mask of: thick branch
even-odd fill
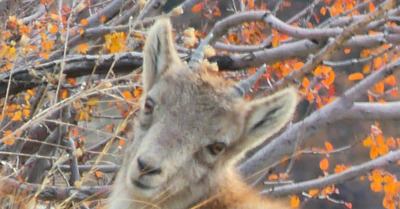
[[[35,86],[45,84],[42,79],[47,73],[54,73],[56,74],[60,72],[61,64],[65,60],[65,67],[63,72],[68,77],[77,77],[91,74],[95,66],[97,66],[96,73],[107,73],[113,62],[117,59],[113,69],[116,72],[129,72],[141,66],[142,64],[143,57],[141,53],[133,52],[98,56],[97,55],[73,56],[64,60],[62,59],[42,64],[38,66],[27,66],[23,68],[11,71],[7,71],[0,74],[0,97],[4,97],[6,95],[8,80],[11,72],[12,74],[12,81],[9,94],[14,94],[26,90]]]
[[[372,120],[395,119],[399,119],[400,117],[400,102],[398,101],[396,102],[390,102],[382,104],[383,103],[369,103],[365,102],[361,103],[355,103],[346,113],[343,117],[343,119],[356,120]]]
[[[349,180],[359,176],[367,173],[374,169],[385,166],[391,164],[396,164],[399,159],[400,161],[400,150],[397,150],[375,159],[359,165],[350,168],[340,173],[330,175],[319,179],[315,179],[290,185],[286,185],[277,187],[271,190],[265,190],[260,193],[264,195],[268,194],[281,195],[293,194],[298,193],[304,191],[308,191],[311,189],[320,189],[326,187],[330,185],[342,183]]]
[[[17,194],[26,195],[33,195],[39,190],[39,194],[38,198],[42,200],[55,200],[62,201],[68,198],[73,194],[77,192],[72,199],[76,201],[102,199],[107,198],[110,192],[111,186],[93,186],[71,187],[66,187],[46,186],[42,188],[42,184],[33,184],[20,182],[13,179],[7,178],[0,178],[0,194],[7,195],[15,195],[17,190]]]

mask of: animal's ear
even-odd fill
[[[155,23],[149,31],[148,34],[144,49],[143,76],[143,80],[144,90],[148,91],[162,74],[169,69],[172,65],[181,63],[176,50],[174,46],[174,41],[172,35],[172,27],[169,19],[165,18],[161,18]]]
[[[297,103],[297,94],[295,88],[287,88],[272,95],[264,98],[255,100],[250,102],[250,107],[247,113],[247,120],[245,125],[244,136],[239,143],[240,149],[243,153],[259,145],[265,140],[280,130],[284,125],[288,123],[292,116],[295,110]]]

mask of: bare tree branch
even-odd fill
[[[375,159],[356,166],[352,166],[352,167],[342,172],[336,174],[332,174],[319,179],[315,179],[294,184],[290,185],[279,186],[269,190],[265,190],[260,193],[266,196],[266,194],[281,195],[293,194],[298,193],[302,191],[308,191],[311,189],[320,189],[331,185],[345,182],[359,176],[367,173],[374,169],[382,167],[388,165],[392,164],[396,164],[399,159],[400,161],[400,150],[396,151],[390,152],[388,154],[379,157]]]
[[[342,96],[318,110],[314,112],[306,118],[290,127],[279,136],[277,137],[238,167],[239,171],[246,176],[253,174],[265,167],[270,165],[286,156],[291,154],[293,152],[296,140],[298,140],[301,145],[303,141],[309,138],[322,128],[327,126],[330,123],[344,118],[349,109],[353,106],[353,102],[357,99],[368,89],[373,87],[378,82],[397,71],[400,69],[400,61],[399,59],[381,68],[370,75],[345,92]]]
[[[88,200],[94,200],[103,198],[107,197],[110,191],[110,186],[92,186],[72,187],[68,187],[46,186],[44,187],[40,184],[23,183],[15,180],[4,177],[0,179],[0,193],[4,195],[14,195],[17,190],[20,194],[29,195],[33,195],[40,190],[38,198],[42,200],[50,200],[63,201],[75,193],[73,200],[77,201]]]
[[[383,103],[354,103],[354,104],[344,115],[342,119],[355,120],[379,120],[392,119],[396,119],[400,118],[400,102],[396,101],[398,102],[390,102],[382,104]]]

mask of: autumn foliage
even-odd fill
[[[279,1],[243,0],[233,1],[189,0],[182,3],[153,0],[125,1],[121,0],[107,1],[56,1],[52,0],[28,1],[5,1],[0,2],[0,136],[1,140],[0,155],[2,174],[13,185],[23,182],[32,184],[37,189],[28,192],[32,200],[57,207],[78,207],[83,204],[91,208],[104,207],[107,186],[111,185],[121,159],[121,155],[132,134],[131,123],[136,114],[138,101],[142,93],[141,80],[142,51],[148,28],[161,15],[170,17],[173,23],[176,46],[183,60],[187,60],[205,37],[210,33],[214,35],[204,53],[208,61],[203,62],[211,75],[223,77],[236,82],[255,73],[255,69],[265,63],[266,70],[247,98],[265,96],[290,85],[298,90],[299,103],[296,114],[291,123],[277,136],[252,153],[238,166],[244,177],[266,195],[282,195],[292,207],[315,208],[360,208],[368,204],[353,198],[351,187],[361,188],[371,205],[375,200],[379,206],[390,209],[400,208],[399,183],[400,122],[399,83],[400,3],[394,0],[318,0],[310,2],[287,0]],[[45,186],[53,186],[58,189],[76,189],[86,191],[83,196],[66,194],[61,198],[47,191]],[[336,175],[338,180],[332,181],[328,178]]]

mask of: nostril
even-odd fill
[[[145,161],[140,158],[137,159],[139,171],[141,172],[141,176],[148,175],[154,175],[162,173],[160,168],[157,168],[146,163]]]
[[[139,171],[143,171],[147,166],[145,162],[140,158],[137,159],[139,170]]]

